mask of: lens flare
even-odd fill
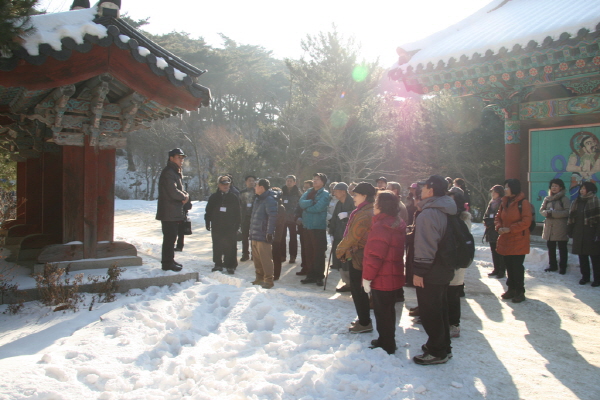
[[[319,157],[320,153],[318,151],[314,151],[313,154],[314,157]]]
[[[368,75],[369,72],[367,66],[363,65],[357,65],[354,69],[352,73],[352,76],[355,82],[361,82],[365,80]]]
[[[346,93],[344,92],[342,92],[340,96],[340,98],[344,99],[343,98],[345,97]]]
[[[332,126],[337,128],[345,126],[347,123],[349,118],[347,114],[344,111],[340,110],[334,110],[331,115],[330,120]]]

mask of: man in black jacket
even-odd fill
[[[298,201],[302,194],[296,183],[296,178],[293,174],[286,177],[286,184],[283,188],[282,193],[283,205],[286,211],[285,229],[283,231],[283,235],[280,246],[280,253],[283,259],[282,262],[286,257],[286,237],[288,230],[290,235],[289,244],[289,264],[295,263],[297,255],[297,250],[298,246],[297,241],[297,228],[295,214],[296,209],[298,205]]]
[[[255,197],[256,176],[249,175],[245,179],[246,188],[240,192],[241,214],[242,251],[242,256],[240,261],[246,261],[250,259],[250,248],[249,244],[250,226],[250,222],[252,214],[252,207]]]
[[[174,247],[178,232],[179,225],[185,218],[183,207],[189,200],[189,195],[183,190],[182,175],[181,169],[186,156],[180,148],[172,149],[168,154],[169,158],[167,165],[161,173],[159,180],[159,193],[157,207],[156,219],[161,221],[163,234],[162,253],[161,261],[163,270],[181,271],[182,266],[174,260]]]
[[[218,191],[210,196],[205,209],[205,225],[207,230],[211,231],[213,246],[213,260],[215,265],[212,271],[223,271],[224,267],[229,274],[234,274],[237,266],[237,232],[240,226],[241,218],[241,214],[239,197],[230,190],[231,184],[231,180],[228,176],[224,175],[219,177],[218,182]]]

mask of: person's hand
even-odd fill
[[[267,234],[266,236],[266,240],[269,244],[273,243],[273,234]]]
[[[501,227],[503,228],[499,228],[498,232],[500,235],[505,234],[510,232],[510,228],[506,227]]]
[[[546,213],[546,218],[552,218],[552,210],[548,210]]]
[[[206,223],[206,227],[207,231],[211,231],[211,227],[210,223]]]
[[[363,279],[362,284],[363,282],[363,288],[364,290],[368,295],[371,291],[371,281],[369,280]]]
[[[424,284],[423,277],[422,277],[415,275],[413,277],[413,284],[415,287],[419,287],[424,288]]]

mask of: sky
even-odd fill
[[[302,56],[301,41],[308,34],[331,31],[334,24],[339,32],[346,38],[352,37],[360,44],[363,57],[370,62],[378,58],[383,67],[391,66],[397,58],[395,49],[404,43],[409,43],[427,36],[460,21],[488,4],[491,0],[416,1],[412,0],[359,0],[355,1],[325,0],[310,0],[287,2],[276,0],[259,0],[251,1],[231,0],[208,2],[189,0],[122,0],[121,10],[135,19],[150,17],[150,24],[143,28],[154,34],[182,31],[187,32],[193,37],[203,37],[208,44],[217,47],[221,46],[220,32],[241,44],[259,45],[273,52],[274,56],[280,58],[298,58]],[[44,8],[49,12],[67,11],[73,0],[40,0],[38,8]]]

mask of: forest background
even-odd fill
[[[150,128],[130,133],[126,148],[117,152],[117,157],[126,157],[128,175],[136,178],[126,184],[118,181],[114,191],[119,198],[156,199],[158,178],[166,162],[168,149],[180,146],[188,155],[183,171],[193,200],[205,199],[216,187],[216,176],[227,173],[233,174],[235,185],[241,188],[246,175],[268,178],[273,185],[282,186],[288,174],[296,175],[299,181],[312,178],[313,172],[325,172],[332,181],[356,182],[374,180],[380,176],[400,182],[405,189],[413,182],[424,179],[433,173],[466,179],[476,220],[480,218],[489,199],[489,188],[503,181],[504,169],[503,122],[477,99],[439,96],[421,96],[405,91],[403,84],[390,80],[378,61],[359,59],[359,49],[353,38],[343,37],[333,26],[330,31],[308,36],[300,43],[303,55],[298,59],[276,59],[268,49],[259,45],[239,44],[223,34],[221,47],[209,46],[201,37],[195,38],[184,32],[155,35],[143,31],[149,19],[135,20],[124,15],[125,20],[155,42],[198,68],[208,70],[200,78],[199,83],[211,89],[212,99],[210,106],[196,111],[154,122]],[[14,167],[6,154],[1,154],[0,172],[5,189],[14,184]]]

